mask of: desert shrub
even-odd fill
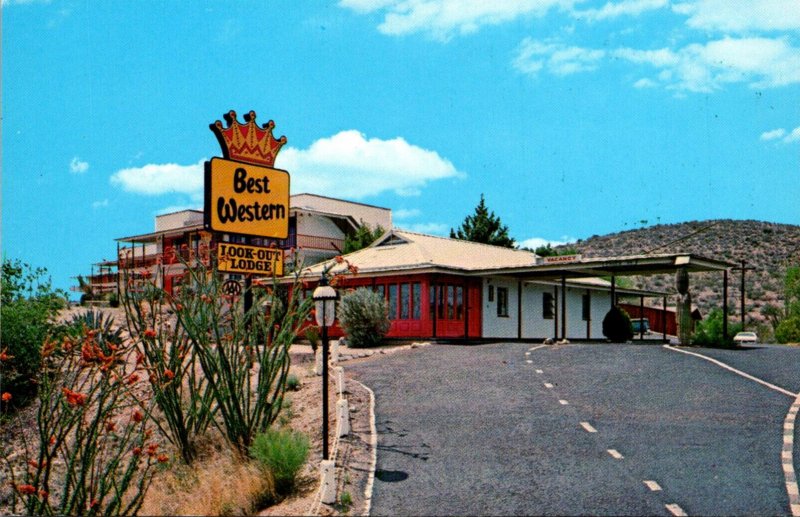
[[[627,312],[617,306],[613,306],[605,316],[602,323],[602,329],[603,335],[613,342],[618,342],[623,343],[629,340],[633,337],[633,330],[631,321]]]
[[[300,387],[300,382],[299,378],[295,375],[294,374],[290,374],[287,378],[286,385],[287,389],[294,391],[298,390]]]
[[[352,496],[349,491],[343,491],[340,497],[340,504],[344,513],[348,513],[353,503]]]
[[[741,330],[742,326],[738,323],[734,324],[729,321],[728,332],[728,339],[726,342],[723,336],[723,311],[720,309],[713,309],[704,319],[697,323],[692,341],[692,345],[708,347],[725,347],[729,348],[734,346],[733,338],[737,332]]]
[[[390,328],[390,322],[387,314],[388,310],[385,299],[378,293],[366,288],[360,288],[343,296],[338,311],[338,319],[348,339],[348,346],[353,348],[364,347],[370,347],[379,345]]]
[[[310,445],[308,439],[304,434],[287,429],[269,429],[265,433],[261,433],[256,436],[250,448],[250,454],[264,469],[270,473],[274,481],[276,491],[280,494],[287,494],[294,488],[297,475],[307,459]]]
[[[32,399],[36,393],[35,379],[40,369],[41,363],[40,351],[46,336],[55,329],[53,318],[65,304],[62,292],[52,289],[46,270],[42,268],[35,269],[20,261],[12,261],[5,259],[2,266],[2,301],[0,305],[0,321],[2,325],[0,336],[0,346],[4,359],[2,363],[2,390],[11,397],[3,405],[4,411],[10,407],[19,407]]]
[[[304,333],[304,337],[308,340],[311,346],[314,353],[316,354],[317,349],[320,343],[320,331],[319,327],[315,325],[310,325],[312,326],[307,327]]]
[[[800,343],[800,315],[794,315],[783,319],[778,325],[775,331],[775,338],[778,343]]]

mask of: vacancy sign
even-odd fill
[[[206,192],[205,209],[210,229],[219,232],[283,239],[288,238],[289,204],[289,175],[286,171],[219,158],[213,158],[206,165]]]
[[[270,275],[283,276],[283,252],[279,249],[222,242],[217,247],[218,270],[223,272],[243,274]]]

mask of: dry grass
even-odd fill
[[[150,489],[147,494],[140,514],[147,515],[252,515],[274,498],[274,484],[270,476],[247,458],[242,457],[227,447],[216,446],[205,451],[201,457],[190,466],[176,464],[169,470],[157,474]]]

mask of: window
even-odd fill
[[[431,320],[434,320],[436,316],[436,287],[432,284],[429,288],[429,315]]]
[[[393,320],[397,318],[397,284],[390,284],[388,287],[388,311],[389,319]]]
[[[504,287],[497,287],[497,317],[508,317],[508,289]]]
[[[379,294],[381,298],[385,299],[386,295],[385,293],[386,289],[386,285],[380,284],[374,287],[375,292]]]
[[[591,318],[591,298],[589,293],[587,293],[582,296],[582,317],[583,321],[589,321]]]
[[[445,308],[446,302],[444,298],[444,295],[446,291],[444,286],[438,284],[437,289],[437,307],[438,319],[445,319]]]
[[[488,288],[488,301],[493,303],[495,295],[494,287],[493,285],[489,285]]]
[[[463,312],[463,286],[456,286],[455,291],[455,320],[462,320]]]
[[[409,319],[410,288],[410,284],[404,283],[400,285],[400,319]]]
[[[447,319],[454,319],[454,285],[447,285]]]
[[[542,311],[542,315],[543,319],[554,319],[554,309],[555,307],[553,294],[548,292],[544,292],[542,300],[543,302]]]
[[[417,320],[421,319],[421,283],[413,283],[412,286],[412,319]]]

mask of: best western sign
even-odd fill
[[[282,170],[213,157],[206,165],[206,188],[205,211],[208,226],[214,231],[246,235],[284,239],[288,237],[289,203],[289,173]]]
[[[239,124],[235,111],[229,111],[224,117],[227,123],[227,128],[219,120],[210,125],[220,144],[224,158],[214,158],[205,165],[205,226],[213,231],[240,235],[286,239],[288,235],[289,203],[289,172],[273,168],[276,156],[287,140],[283,137],[275,139],[272,133],[275,124],[272,120],[262,126],[256,125],[256,113],[252,110],[244,116],[245,124]]]
[[[280,249],[261,247],[223,242],[219,244],[217,249],[218,269],[223,272],[245,274],[270,275],[283,276],[283,253]]]

